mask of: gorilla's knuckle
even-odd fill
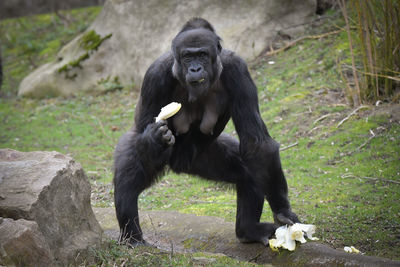
[[[175,137],[172,135],[168,143],[170,146],[175,144]]]
[[[171,138],[172,134],[171,132],[165,132],[167,133],[163,134],[163,138],[166,140],[169,140]]]

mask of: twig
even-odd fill
[[[346,121],[352,116],[354,115],[361,109],[369,108],[369,107],[365,105],[362,105],[358,107],[354,110],[347,116],[342,120],[338,123],[337,128],[338,128]]]
[[[283,151],[298,145],[298,142],[296,142],[292,144],[285,147],[280,148],[280,151]]]
[[[310,134],[314,131],[320,128],[322,128],[322,126],[320,125],[318,126],[317,126],[313,128],[309,131],[308,130],[308,134]]]
[[[378,134],[380,133],[376,134],[370,129],[369,132],[370,130],[371,135],[366,141],[355,149],[355,150],[345,153],[346,156],[350,156],[356,152],[359,151],[365,146],[374,138],[380,135]],[[385,129],[385,128],[381,126],[375,129],[375,130],[379,132],[381,129]]]
[[[390,79],[396,81],[400,81],[400,78],[388,75],[381,74],[375,73],[366,72],[353,67],[345,64],[343,64],[344,66],[361,73],[362,74],[371,76],[375,76],[383,78]]]
[[[374,138],[376,137],[376,136],[372,130],[369,131],[371,132],[372,136],[371,136],[361,145],[357,148],[358,152],[360,150],[366,145]]]
[[[391,180],[382,178],[372,177],[366,177],[366,176],[364,177],[356,176],[352,174],[344,174],[340,177],[343,178],[358,178],[371,180],[376,181],[388,182],[389,183],[400,184],[400,182],[398,181]]]
[[[330,116],[336,115],[339,113],[328,113],[330,114],[326,114],[316,119],[313,123],[314,124],[315,124],[320,121],[321,121]]]
[[[108,135],[107,134],[105,131],[104,127],[100,119],[95,116],[92,116],[93,119],[97,120],[98,123],[100,127],[101,132],[102,130],[103,135],[107,137],[109,140],[113,141],[113,139]]]
[[[150,221],[152,227],[155,235],[157,237],[158,236],[157,229],[156,229],[151,216],[149,214],[148,217]]]
[[[361,99],[359,80],[357,73],[354,69],[355,69],[355,58],[353,50],[353,46],[352,41],[348,14],[347,16],[346,4],[345,0],[338,0],[338,3],[343,15],[344,19],[346,23],[346,30],[348,37],[350,52],[352,62],[352,66],[354,67],[353,71],[353,75],[357,92],[355,92],[357,93],[352,95],[352,98],[354,105],[360,105],[361,103]]]
[[[338,30],[330,32],[318,35],[304,36],[294,40],[286,44],[285,46],[275,50],[268,51],[265,55],[266,56],[271,56],[279,53],[284,51],[293,46],[299,42],[300,42],[307,39],[318,39],[323,38],[327,36],[341,32],[343,30]]]

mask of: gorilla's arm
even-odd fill
[[[170,103],[171,99],[171,92],[176,82],[172,74],[172,70],[171,70],[173,62],[172,54],[169,53],[162,56],[153,63],[149,68],[146,73],[142,84],[141,93],[135,112],[135,127],[137,132],[142,133],[149,124],[154,123],[154,119],[159,113],[161,108]]]
[[[168,67],[169,62],[165,58],[161,58],[150,67],[145,76],[142,87],[140,99],[136,109],[135,120],[135,126],[121,137],[117,145],[115,152],[115,172],[114,179],[115,193],[114,195],[118,221],[121,230],[120,237],[120,241],[126,241],[134,245],[145,242],[143,240],[142,231],[140,227],[137,202],[139,194],[153,183],[164,168],[171,154],[171,147],[175,140],[171,132],[168,128],[166,121],[154,122],[154,118],[163,106],[169,102],[170,98],[170,90],[173,79]]]
[[[276,222],[280,224],[291,224],[298,221],[297,215],[291,212],[287,195],[288,191],[287,183],[282,170],[279,154],[279,144],[271,138],[263,121],[260,115],[258,104],[257,89],[248,71],[246,63],[242,59],[232,54],[230,57],[226,58],[221,78],[225,87],[228,91],[230,97],[232,118],[240,140],[240,152],[242,157],[249,169],[255,181],[263,190],[274,214]]]
[[[149,176],[153,176],[157,173],[162,170],[169,157],[171,144],[172,146],[174,142],[174,138],[165,121],[155,123],[154,119],[160,111],[162,107],[169,103],[171,96],[171,88],[174,81],[170,69],[172,65],[167,57],[163,56],[151,65],[146,73],[142,84],[141,93],[135,112],[135,124],[133,128],[122,137],[116,148],[116,161],[120,166],[116,166],[117,170],[126,170],[132,160],[132,156],[140,165],[142,170]]]

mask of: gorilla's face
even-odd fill
[[[221,49],[218,36],[214,33],[205,29],[196,29],[182,32],[176,36],[172,43],[172,47],[175,59],[173,67],[173,74],[188,91],[188,98],[189,102],[194,102],[198,99],[206,95],[218,79],[222,69],[221,62],[219,56]]]

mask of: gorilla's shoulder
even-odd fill
[[[172,66],[174,61],[172,51],[165,53],[155,60],[150,66],[146,72],[145,76],[145,80],[149,80],[149,79],[158,81],[158,83],[164,83],[173,80],[172,70]]]
[[[163,54],[159,57],[150,65],[149,69],[155,69],[158,71],[166,71],[171,70],[174,60],[173,56],[172,51],[170,51]]]
[[[235,67],[243,68],[243,67],[247,68],[247,65],[244,59],[242,58],[233,51],[225,49],[223,49],[220,55],[222,64],[224,69],[229,69]]]

